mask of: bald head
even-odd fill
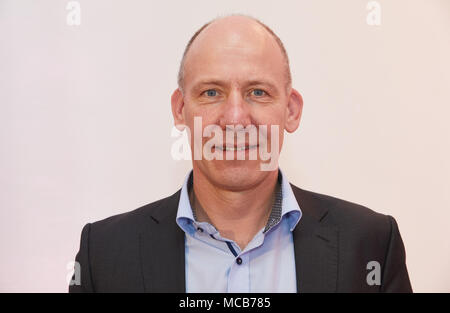
[[[283,78],[287,86],[291,86],[291,76],[288,57],[283,44],[277,35],[266,25],[254,18],[242,15],[232,15],[215,19],[202,26],[192,37],[189,41],[185,49],[180,66],[178,74],[178,87],[183,91],[186,77],[189,73],[190,67],[194,64],[198,65],[198,60],[203,59],[207,62],[212,60],[205,58],[203,54],[207,51],[210,55],[214,53],[214,49],[217,49],[217,55],[224,53],[236,54],[236,50],[242,54],[250,57],[256,53],[263,53],[274,63],[273,66],[279,65],[283,73]]]

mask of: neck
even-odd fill
[[[261,181],[250,188],[243,190],[231,190],[221,187],[215,185],[200,173],[194,169],[192,202],[198,221],[203,222],[208,222],[215,226],[220,233],[222,237],[235,241],[240,247],[243,250],[259,230],[265,226],[268,220],[274,200],[274,196],[277,186],[278,170],[271,172]]]

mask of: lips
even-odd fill
[[[215,146],[215,148],[221,151],[242,151],[247,150],[254,149],[258,147],[258,145],[252,145],[234,146],[224,146],[219,145]]]

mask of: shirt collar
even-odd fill
[[[291,186],[287,178],[279,168],[279,172],[282,178],[281,184],[282,198],[282,217],[286,216],[291,231],[293,231],[298,223],[302,216],[302,212],[299,204],[294,194]]]
[[[196,231],[193,222],[195,222],[192,209],[189,198],[188,189],[188,185],[190,180],[192,179],[193,172],[192,169],[185,179],[181,191],[180,196],[177,213],[176,220],[177,223],[182,230],[192,235]]]
[[[264,230],[265,233],[278,223],[283,217],[287,220],[290,230],[294,230],[302,215],[302,212],[292,190],[290,183],[281,170],[279,168],[279,180],[281,187],[275,198],[275,202],[273,207],[267,224]],[[179,227],[188,234],[193,235],[196,231],[196,222],[190,202],[189,197],[189,187],[192,183],[193,170],[192,169],[185,179],[181,191],[180,198],[177,212],[176,221]]]

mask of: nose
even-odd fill
[[[251,124],[250,109],[249,105],[242,96],[241,92],[237,89],[233,89],[230,93],[226,101],[223,105],[220,117],[219,123],[222,129],[226,129],[227,125],[233,125],[231,126],[241,125],[245,127]]]

